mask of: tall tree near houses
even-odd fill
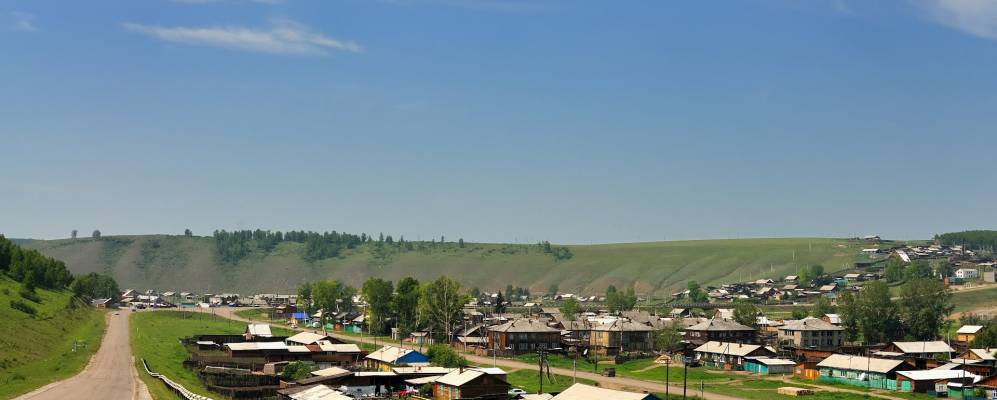
[[[561,313],[566,320],[574,320],[577,315],[581,310],[581,306],[578,300],[573,298],[569,298],[563,302],[559,309]]]
[[[747,301],[740,300],[735,302],[734,310],[733,312],[735,321],[745,326],[754,327],[757,325],[757,317],[759,313],[757,306]]]
[[[955,309],[951,302],[951,291],[940,281],[928,278],[914,278],[901,287],[899,303],[899,307],[901,318],[904,324],[906,333],[918,340],[933,340],[949,323],[945,318]]]
[[[841,326],[844,330],[845,340],[850,341],[854,341],[858,339],[859,329],[859,313],[860,313],[855,295],[848,291],[844,291],[840,296],[838,300],[838,309],[841,320]]]
[[[410,277],[406,277],[399,281],[396,288],[396,293],[392,298],[392,307],[393,311],[398,318],[398,326],[400,337],[407,337],[411,332],[415,330],[418,324],[418,306],[420,302],[421,290],[419,281]]]
[[[814,317],[819,318],[825,314],[833,312],[833,308],[828,298],[824,296],[819,296],[813,305],[811,311],[810,315]]]
[[[505,304],[506,300],[502,293],[500,291],[497,295],[493,309],[495,314],[501,314],[505,312],[506,308]]]
[[[362,286],[361,293],[364,299],[369,304],[367,309],[369,318],[371,331],[378,333],[384,333],[385,321],[389,317],[391,310],[391,301],[394,290],[392,282],[379,278],[371,277]]]
[[[447,342],[453,340],[453,331],[462,320],[463,314],[463,307],[467,300],[467,296],[461,288],[460,283],[445,276],[441,277],[424,287],[421,295],[419,308],[422,318],[431,323],[445,335]]]
[[[312,285],[308,282],[300,284],[297,290],[297,302],[302,305],[305,312],[311,314],[313,310],[312,309]]]
[[[857,296],[855,310],[857,314],[858,325],[865,342],[871,344],[889,342],[898,336],[901,327],[898,310],[896,304],[892,302],[888,287],[884,281],[874,281],[866,284]]]
[[[355,289],[338,281],[320,281],[312,283],[312,295],[315,306],[323,310],[323,322],[327,321],[329,315],[335,312],[347,311],[352,309],[352,296],[356,293]]]

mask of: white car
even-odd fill
[[[513,396],[524,395],[528,393],[524,390],[519,388],[514,388],[510,390],[509,389],[508,394]]]

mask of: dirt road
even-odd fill
[[[138,379],[129,342],[128,311],[122,309],[117,316],[109,312],[107,329],[100,348],[83,371],[74,377],[51,384],[17,398],[16,400],[108,399],[113,400],[147,400],[152,399],[146,386]]]

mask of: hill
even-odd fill
[[[529,288],[532,293],[546,292],[551,285],[557,285],[561,291],[589,294],[603,293],[607,286],[628,287],[633,285],[640,294],[666,295],[684,286],[688,279],[710,284],[795,274],[800,266],[823,264],[828,272],[851,267],[855,261],[865,261],[859,250],[869,244],[857,240],[814,238],[705,240],[567,246],[571,257],[552,256],[537,245],[458,243],[417,244],[411,251],[398,251],[370,243],[339,252],[335,257],[306,262],[304,243],[284,241],[266,250],[254,249],[234,263],[219,262],[214,238],[158,235],[104,237],[100,239],[20,240],[22,245],[63,261],[76,274],[94,272],[112,274],[121,286],[145,289],[248,293],[286,291],[307,280],[338,279],[358,287],[370,275],[396,280],[406,276],[427,280],[446,275],[460,280],[464,285],[489,290],[504,289],[507,284]]]
[[[10,398],[51,382],[71,376],[83,369],[90,356],[98,349],[104,329],[104,314],[75,299],[69,291],[52,291],[40,288],[36,289],[37,301],[26,299],[19,294],[23,285],[0,274],[0,319],[3,323],[3,333],[0,337],[0,390],[0,399]],[[11,301],[24,302],[37,312],[34,316],[11,307]],[[73,343],[78,340],[76,352]]]

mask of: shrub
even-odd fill
[[[453,368],[469,365],[466,359],[449,346],[441,344],[434,344],[429,347],[427,356],[428,355],[432,363],[442,367]]]
[[[36,311],[33,307],[26,303],[22,301],[18,300],[11,300],[10,303],[11,308],[18,310],[30,315],[35,315]]]
[[[27,300],[29,300],[36,303],[41,303],[41,299],[40,298],[37,294],[36,292],[27,290],[28,289],[22,289],[19,291],[19,295],[23,298]]]

